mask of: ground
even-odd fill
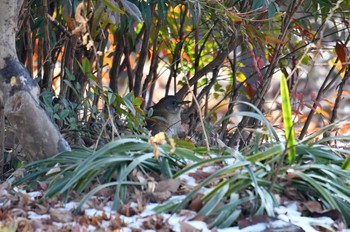
[[[170,200],[178,200],[186,197],[178,189],[190,189],[200,180],[203,170],[197,170],[198,172],[185,174],[175,180],[168,180],[160,181],[152,193],[146,194],[148,199],[146,204],[139,205],[141,198],[122,206],[118,213],[112,211],[112,200],[113,192],[110,188],[100,192],[98,197],[93,197],[83,205],[81,209],[77,210],[81,196],[70,193],[68,202],[64,203],[62,196],[49,199],[43,197],[46,187],[44,183],[37,184],[41,190],[32,192],[28,192],[20,187],[13,187],[5,181],[0,187],[0,202],[1,206],[0,219],[0,231],[74,231],[78,232],[85,231],[131,231],[135,232],[142,231],[174,231],[185,232],[208,231],[227,232],[244,231],[248,232],[269,231],[305,231],[309,232],[316,231],[350,231],[345,229],[341,215],[336,211],[329,211],[319,212],[319,205],[315,202],[306,202],[281,200],[281,205],[275,208],[275,217],[259,216],[239,220],[238,226],[227,228],[210,228],[211,218],[198,216],[196,207],[195,200],[187,207],[174,214],[162,213],[156,214],[153,209],[161,204],[157,201],[163,201],[162,196]],[[302,216],[309,211],[309,217]],[[203,193],[207,192],[209,189],[203,189]],[[166,191],[171,192],[167,198]],[[145,192],[139,193],[144,196]],[[156,192],[165,194],[160,195]]]

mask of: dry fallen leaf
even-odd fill
[[[201,171],[197,170],[199,171],[189,173],[189,176],[193,177],[196,181],[196,183],[200,183],[205,179],[211,175],[212,173],[205,172]]]
[[[197,212],[202,209],[203,205],[203,203],[201,199],[203,196],[203,194],[198,194],[194,196],[188,206],[188,209]]]
[[[159,215],[152,215],[148,217],[142,222],[142,225],[143,229],[148,229],[155,230],[159,232],[172,232],[171,226],[168,222],[163,216]]]
[[[161,181],[156,185],[154,192],[159,192],[170,191],[172,193],[176,193],[179,188],[181,184],[181,180],[179,179],[169,179]]]
[[[165,191],[161,192],[153,192],[149,193],[150,201],[153,202],[161,203],[171,198],[172,196],[171,192],[169,191]]]
[[[240,229],[260,223],[266,223],[266,228],[265,232],[273,232],[277,231],[290,232],[304,232],[304,230],[300,227],[296,225],[281,220],[276,218],[265,215],[256,215],[251,218],[247,218],[239,220],[238,223]],[[278,223],[272,223],[276,221],[281,221]]]
[[[320,203],[316,201],[307,201],[302,203],[305,208],[310,212],[312,213],[315,212],[320,212],[322,209],[322,207]]]
[[[128,204],[122,204],[120,207],[120,208],[118,212],[122,215],[129,217],[134,215],[138,213],[137,209],[136,209],[132,207]]]
[[[53,221],[58,222],[67,223],[73,221],[73,216],[71,212],[66,210],[50,208],[49,212],[50,216]]]
[[[203,230],[198,229],[195,227],[186,222],[182,221],[178,222],[180,223],[180,226],[181,232],[200,232]]]

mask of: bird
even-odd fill
[[[178,135],[181,124],[181,112],[182,110],[181,105],[188,103],[188,101],[177,100],[176,96],[169,95],[163,98],[156,104],[149,109],[149,110],[153,111],[152,117],[148,119],[146,127],[150,130],[152,135],[154,135],[162,131],[166,133],[168,137],[172,137],[174,135]]]

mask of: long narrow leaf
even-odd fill
[[[286,79],[283,75],[280,84],[281,95],[282,101],[282,110],[284,126],[285,130],[285,134],[287,142],[288,152],[288,158],[290,165],[294,162],[296,155],[296,149],[295,145],[296,145],[294,133],[294,129],[292,117],[292,113],[290,100],[289,95],[289,91]]]
[[[306,182],[306,184],[314,188],[314,190],[318,192],[321,196],[329,205],[332,209],[339,209],[338,205],[331,193],[330,193],[328,189],[325,188],[312,178],[308,175],[304,173],[299,171],[295,171],[294,173]]]
[[[237,102],[237,103],[247,105],[253,109],[256,113],[248,111],[243,111],[235,112],[222,118],[222,119],[215,123],[219,125],[222,121],[227,119],[228,118],[236,116],[244,116],[251,117],[257,119],[263,123],[266,127],[269,132],[271,138],[273,137],[276,141],[280,141],[278,135],[260,110],[254,105],[248,102],[240,101],[234,101]]]
[[[342,169],[347,170],[349,170],[350,166],[350,155],[348,155],[344,162],[342,166]]]
[[[209,215],[222,200],[226,193],[227,193],[229,186],[227,185],[225,185],[220,188],[220,191],[217,192],[204,206],[198,213],[200,215]]]
[[[120,173],[119,178],[118,184],[115,193],[114,200],[112,208],[114,210],[118,210],[118,207],[119,203],[118,199],[120,196],[121,185],[123,181],[125,181],[127,177],[138,165],[144,161],[153,157],[155,155],[152,153],[147,153],[134,159],[127,167],[127,168]]]
[[[74,210],[76,211],[80,211],[79,210],[84,204],[84,203],[98,192],[103,189],[106,188],[118,185],[146,185],[146,183],[142,183],[129,181],[117,181],[115,182],[111,182],[101,185],[98,186],[85,195],[81,201],[79,203],[77,207],[78,208]]]
[[[238,162],[229,166],[225,167],[218,171],[214,173],[210,176],[204,180],[202,182],[198,187],[187,195],[184,200],[173,208],[174,211],[176,211],[186,204],[186,203],[190,201],[195,194],[199,192],[201,188],[205,186],[209,183],[213,181],[218,177],[225,174],[226,173],[234,173],[235,171],[236,170],[241,168],[249,164],[249,162],[247,161],[241,161],[243,162]],[[158,208],[156,206],[154,210],[157,212]],[[193,165],[196,166],[197,166],[197,164]],[[213,160],[215,159],[210,159]]]
[[[247,160],[252,162],[254,163],[259,161],[266,160],[267,159],[283,153],[283,152],[285,148],[283,144],[281,143],[277,143],[279,144],[275,145],[267,150],[265,151],[260,152],[255,154],[248,157],[247,156]]]

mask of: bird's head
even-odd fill
[[[162,98],[158,103],[151,107],[152,111],[152,118],[147,120],[147,128],[152,131],[152,135],[153,135],[161,131],[165,131],[170,138],[173,134],[177,134],[181,123],[181,105],[188,103],[188,101],[179,100],[174,96],[167,96]]]
[[[159,108],[157,109],[162,108],[169,112],[175,114],[179,112],[181,108],[180,106],[184,104],[188,103],[188,101],[183,101],[179,100],[174,96],[167,96],[163,98],[153,107]]]

